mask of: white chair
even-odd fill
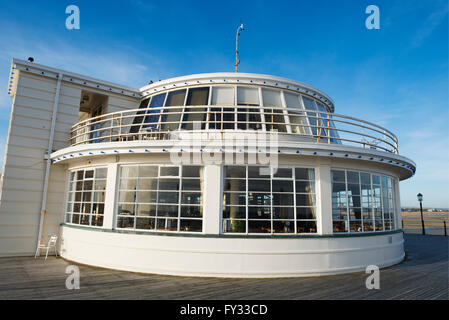
[[[53,235],[52,235],[49,240],[46,246],[44,243],[43,245],[41,244],[40,243],[36,251],[35,258],[40,255],[40,249],[46,249],[46,255],[45,260],[47,259],[49,250],[52,247],[54,247],[56,257],[57,255],[57,250],[56,245],[58,237],[59,236]]]

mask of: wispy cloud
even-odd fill
[[[412,47],[417,47],[421,46],[425,39],[429,37],[432,33],[444,20],[448,16],[449,10],[449,6],[446,1],[441,7],[434,11],[429,15],[427,17],[422,24],[421,28],[417,32],[414,37],[412,41]]]

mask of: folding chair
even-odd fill
[[[52,247],[54,247],[56,257],[57,255],[58,257],[57,252],[56,244],[57,242],[58,236],[54,235],[52,235],[49,240],[46,246],[45,244],[43,245],[39,244],[35,254],[35,258],[40,255],[40,249],[46,249],[46,255],[45,260],[47,259],[49,250]]]

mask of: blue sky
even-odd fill
[[[412,0],[366,1],[348,0],[280,1],[137,1],[16,1],[3,1],[0,6],[0,89],[0,151],[2,155],[7,135],[12,100],[7,94],[8,74],[12,57],[25,59],[31,55],[39,63],[131,86],[141,87],[149,81],[195,73],[233,71],[236,29],[241,18],[246,26],[240,38],[240,71],[277,75],[300,81],[321,89],[333,98],[337,113],[365,119],[386,127],[399,136],[399,153],[414,160],[418,166],[416,175],[400,184],[402,206],[417,206],[416,195],[420,191],[424,196],[424,206],[449,207],[449,129],[448,14],[448,2],[444,0],[416,1]],[[80,8],[80,30],[66,30],[65,25],[65,8],[73,3]],[[371,3],[380,8],[380,30],[365,29],[366,8]]]

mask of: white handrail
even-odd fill
[[[101,115],[84,120],[72,126],[70,134],[70,144],[74,145],[99,142],[122,141],[130,139],[143,139],[142,133],[138,133],[143,126],[153,126],[154,130],[151,134],[151,138],[158,140],[170,139],[168,131],[186,130],[198,121],[201,125],[201,132],[215,131],[226,132],[230,130],[261,130],[262,128],[279,129],[280,133],[291,136],[306,136],[315,138],[317,142],[336,143],[351,143],[360,144],[363,148],[368,147],[398,154],[398,139],[392,132],[380,126],[370,122],[352,117],[328,112],[304,110],[291,108],[252,106],[217,106],[200,105],[198,106],[177,106],[127,110]],[[293,133],[293,130],[287,130],[287,128],[303,127],[302,133]],[[203,120],[186,120],[193,115],[198,115]],[[235,115],[245,115],[245,121],[239,121]],[[304,121],[306,118],[315,119],[315,124]],[[290,117],[290,121],[285,124],[284,115]],[[147,122],[146,117],[154,117],[152,122]],[[236,108],[240,109],[246,109],[245,112],[237,112]],[[295,118],[299,118],[296,123],[291,120]],[[263,111],[264,116],[269,115],[272,117],[261,117]],[[278,120],[276,116],[282,116]],[[213,114],[213,119],[209,116]]]

